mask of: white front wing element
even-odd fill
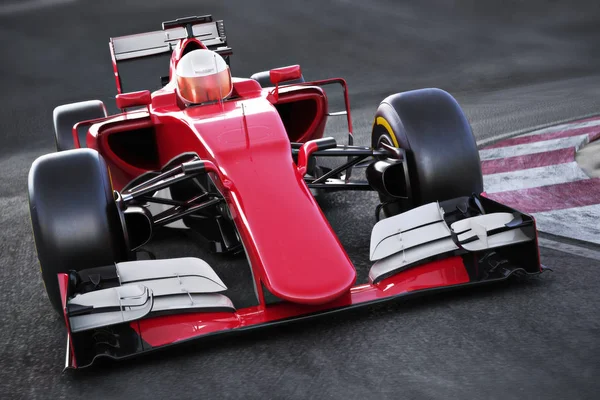
[[[220,311],[229,312],[234,312],[235,308],[229,298],[221,294],[189,294],[183,295],[160,296],[154,298],[154,304],[151,311],[152,314],[160,313],[162,314],[174,312],[179,313],[183,312],[202,311],[211,311],[216,312]]]
[[[117,263],[116,270],[121,286],[96,290],[75,296],[68,301],[69,321],[72,333],[137,320],[149,316],[160,314],[191,312],[235,312],[235,307],[227,296],[217,293],[228,289],[211,267],[205,261],[195,258],[180,258],[174,259],[136,261]]]
[[[437,236],[442,235],[449,236],[450,232],[443,221],[443,212],[437,203],[429,203],[404,213],[381,220],[373,228],[371,237],[370,252],[370,260],[373,261],[381,259],[409,247],[419,244],[420,240],[426,240],[426,233],[432,233]],[[436,227],[425,232],[419,230],[428,226],[431,224]],[[442,231],[437,232],[440,228],[436,222],[442,223]],[[411,245],[407,245],[407,239]]]
[[[198,258],[187,257],[187,258],[166,259],[123,262],[116,264],[117,272],[122,285],[133,284],[141,284],[152,289],[155,296],[171,294],[184,291],[188,291],[192,293],[206,293],[221,292],[228,289],[208,263]]]
[[[78,295],[69,300],[69,305],[72,310],[76,305],[80,308],[94,308],[107,310],[105,312],[91,313],[73,316],[68,319],[72,333],[135,320],[145,317],[152,309],[153,301],[152,296],[148,288],[138,285],[132,285],[125,287],[118,287],[101,290]]]
[[[403,269],[416,264],[420,261],[436,255],[457,250],[459,249],[449,237],[442,240],[432,242],[397,253],[376,262],[371,268],[369,272],[369,280],[373,283]]]
[[[369,278],[372,283],[377,281],[434,256],[455,251],[459,249],[452,239],[450,230],[443,218],[444,211],[440,207],[438,203],[431,203],[380,221],[374,226],[371,237],[370,254],[371,261],[376,261],[369,273]],[[519,226],[509,230],[506,225],[515,219],[515,215],[508,213],[492,213],[463,219],[452,224],[452,229],[457,235],[460,244],[465,251],[477,251],[509,245],[532,240]],[[499,232],[492,232],[500,228],[507,228]]]
[[[453,230],[457,233],[465,232],[461,234],[457,234],[463,248],[469,251],[476,251],[504,246],[510,244],[514,244],[531,240],[522,230],[517,228],[502,232],[489,235],[490,231],[504,227],[509,223],[515,219],[515,215],[508,213],[493,213],[465,219],[456,222],[451,225]],[[477,240],[472,241],[470,240],[477,238]]]

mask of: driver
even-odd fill
[[[180,96],[187,105],[223,100],[231,94],[233,88],[230,70],[224,59],[218,53],[205,49],[198,49],[185,54],[180,60],[176,68],[176,76],[178,91]]]

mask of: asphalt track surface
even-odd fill
[[[226,20],[227,34],[234,49],[233,72],[240,77],[275,66],[300,63],[307,78],[344,77],[349,81],[358,143],[368,144],[368,132],[377,103],[390,93],[421,87],[441,87],[453,93],[464,108],[480,141],[600,112],[599,3],[525,1],[399,2],[389,1],[179,1],[95,1],[37,0],[0,4],[1,61],[0,66],[0,302],[0,398],[326,398],[557,398],[596,398],[600,392],[600,305],[597,248],[587,247],[586,258],[574,254],[582,243],[571,243],[557,249],[541,248],[542,262],[555,270],[532,280],[390,304],[202,344],[125,363],[107,363],[81,372],[61,374],[65,338],[61,323],[49,306],[40,280],[28,218],[25,183],[30,163],[38,156],[53,150],[51,114],[55,105],[98,97],[113,108],[114,87],[107,45],[108,37],[157,29],[163,20],[206,12]],[[320,202],[364,280],[374,199],[369,193],[326,195]],[[173,255],[183,251],[206,258],[232,290],[234,302],[247,298],[241,284],[250,278],[243,261],[207,256],[182,234],[173,239],[161,239],[159,255]],[[344,125],[333,123],[330,130],[341,131]]]

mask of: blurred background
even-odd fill
[[[357,144],[368,144],[373,115],[380,100],[392,93],[423,87],[440,87],[452,93],[462,105],[480,143],[558,122],[600,113],[600,5],[599,1],[492,0],[316,0],[294,1],[268,0],[0,0],[0,259],[0,398],[336,398],[598,398],[600,371],[597,262],[543,248],[542,262],[562,272],[528,284],[401,305],[395,305],[257,333],[252,335],[75,374],[60,375],[64,354],[64,333],[59,319],[51,312],[42,286],[28,220],[26,182],[30,164],[39,155],[53,151],[52,110],[60,104],[99,98],[113,111],[116,91],[108,48],[109,37],[158,30],[162,22],[184,16],[208,14],[224,20],[229,43],[233,48],[232,69],[234,76],[247,77],[255,72],[299,63],[307,80],[341,76],[349,83]],[[369,235],[357,241],[354,233],[373,225],[370,193],[331,196],[321,205],[354,260],[365,259]],[[331,124],[328,129],[342,132],[343,125]]]
[[[492,123],[475,131],[482,135],[508,131],[592,112],[598,92],[594,86],[600,73],[599,28],[600,3],[592,1],[515,0],[499,1],[453,0],[402,1],[388,0],[308,0],[304,1],[248,0],[227,1],[153,0],[102,1],[70,0],[3,0],[0,6],[0,32],[3,61],[0,65],[1,91],[0,95],[3,151],[30,143],[32,132],[47,129],[45,125],[14,126],[6,121],[36,110],[36,115],[45,115],[44,125],[56,104],[98,97],[112,107],[115,90],[107,44],[110,37],[159,29],[162,21],[188,15],[208,13],[225,20],[229,41],[234,50],[232,68],[234,75],[244,76],[273,67],[299,63],[307,79],[341,76],[349,82],[353,107],[375,109],[378,102],[389,93],[421,87],[441,87],[456,95],[474,119],[495,117],[499,106],[512,113],[526,107],[536,109],[531,121],[495,128]],[[51,140],[50,135],[36,135],[35,141]],[[504,93],[494,96],[481,96],[498,90]],[[509,91],[521,87],[528,87],[521,91]]]

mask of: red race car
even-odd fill
[[[485,197],[477,147],[468,121],[452,95],[435,88],[394,94],[382,100],[375,114],[370,146],[354,146],[347,83],[339,78],[305,82],[298,65],[257,73],[250,78],[231,78],[229,61],[232,51],[227,44],[223,22],[204,15],[165,22],[161,31],[113,38],[110,47],[118,93],[115,102],[121,113],[109,116],[100,100],[58,106],[54,112],[57,152],[37,158],[29,173],[29,199],[32,224],[43,280],[52,306],[64,317],[68,335],[66,368],[86,367],[101,357],[120,359],[194,339],[262,327],[407,296],[488,283],[541,272],[534,218]],[[199,258],[139,259],[142,247],[164,226],[184,228],[200,234],[216,253],[245,253],[252,270],[256,306],[238,307],[231,300],[217,269]],[[382,202],[372,208],[375,219],[370,241],[370,268],[368,281],[357,283],[356,270],[314,197],[320,191],[376,190]],[[154,72],[149,64],[162,68],[166,76],[154,75],[159,90],[125,91],[126,75],[135,73],[137,81]],[[348,121],[348,144],[323,136],[327,118],[340,116]],[[341,85],[346,111],[329,112],[325,85]]]

